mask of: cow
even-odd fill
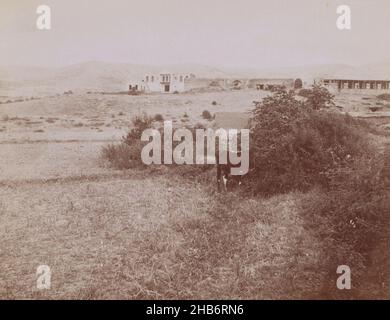
[[[217,186],[218,192],[224,191],[228,191],[232,185],[240,186],[242,183],[242,175],[231,175],[232,168],[239,168],[241,164],[240,163],[236,164],[232,163],[231,159],[233,155],[239,158],[241,157],[241,147],[239,142],[236,151],[226,151],[227,155],[227,163],[221,163],[220,160],[219,148],[217,148],[216,154],[217,180]],[[222,128],[227,130],[232,129],[240,130],[249,128],[250,121],[250,117],[248,114],[239,112],[219,112],[215,114],[215,128]]]

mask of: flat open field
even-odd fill
[[[166,171],[135,170],[119,171],[104,167],[99,160],[100,149],[106,144],[119,141],[129,128],[132,117],[142,111],[151,115],[158,114],[178,124],[209,123],[201,117],[202,111],[244,111],[252,109],[252,102],[261,99],[266,94],[258,91],[243,90],[189,94],[132,96],[122,95],[80,94],[60,95],[0,105],[0,298],[79,298],[83,299],[106,298],[186,298],[209,299],[240,298],[256,299],[320,297],[323,293],[325,271],[321,267],[321,247],[318,239],[306,227],[298,212],[303,195],[289,194],[266,199],[250,199],[235,201],[235,196],[215,193],[214,179],[208,184]],[[50,266],[52,274],[51,290],[36,290],[36,268],[43,264]],[[369,111],[354,110],[367,116]]]

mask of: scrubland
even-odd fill
[[[354,124],[357,133],[367,138],[375,153],[360,151],[370,159],[338,173],[344,183],[332,179],[334,186],[311,184],[306,188],[295,185],[285,190],[263,194],[260,187],[255,194],[245,189],[220,194],[216,191],[215,168],[153,166],[149,167],[136,166],[120,169],[102,157],[102,149],[110,144],[119,145],[131,126],[133,117],[141,112],[175,121],[175,125],[212,125],[212,119],[201,115],[206,110],[212,114],[219,111],[249,111],[269,93],[249,90],[171,95],[153,95],[139,96],[88,94],[67,94],[0,105],[0,298],[105,299],[175,299],[179,298],[216,299],[388,298],[390,256],[385,253],[389,239],[386,219],[389,153],[387,127],[390,122],[385,109],[373,112],[362,97],[335,97],[336,106],[344,102],[346,112],[361,112],[353,116],[370,117],[371,124]],[[336,267],[341,264],[351,265],[353,290],[341,291],[336,288]],[[36,268],[43,264],[50,266],[52,273],[51,290],[36,289]],[[373,106],[379,101],[377,97],[368,97]]]

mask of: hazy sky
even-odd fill
[[[306,64],[329,63],[365,64],[390,59],[390,44],[388,40],[390,27],[390,0],[136,0],[0,0],[0,65],[26,65],[57,66],[92,60],[147,64],[195,63],[235,67],[251,67],[260,68],[280,66],[294,66]],[[336,9],[339,4],[350,4],[352,11],[352,31],[341,31],[336,28]],[[36,27],[36,8],[42,4],[50,5],[52,12],[52,31],[39,31]]]

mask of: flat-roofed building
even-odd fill
[[[385,80],[351,79],[341,79],[323,78],[325,79],[320,79],[315,82],[321,84],[329,89],[335,91],[361,91],[372,90],[381,91],[390,90],[390,80]]]

